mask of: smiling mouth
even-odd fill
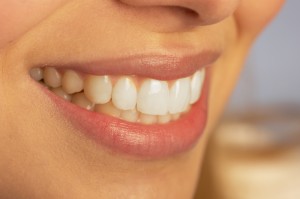
[[[35,68],[31,69],[30,74],[33,79],[41,83],[56,95],[67,101],[87,110],[112,116],[130,122],[135,122],[149,125],[158,123],[163,124],[179,119],[181,115],[188,112],[192,105],[196,103],[200,97],[205,77],[205,69],[198,70],[191,76],[170,81],[165,81],[148,78],[142,78],[134,76],[110,76],[106,75],[100,76],[95,75],[81,74],[73,70],[66,70],[61,72],[51,67]]]
[[[32,79],[41,84],[42,91],[52,100],[58,112],[62,113],[65,120],[71,123],[76,130],[85,134],[110,150],[135,156],[151,158],[159,158],[173,155],[184,152],[193,146],[203,132],[206,125],[209,70],[206,66],[210,65],[218,58],[218,54],[212,53],[205,57],[203,53],[199,55],[175,57],[157,56],[138,57],[108,61],[104,67],[104,62],[93,63],[88,67],[83,66],[89,64],[75,64],[41,67],[32,67],[29,72]]]

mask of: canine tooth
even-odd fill
[[[198,71],[192,76],[191,85],[191,95],[190,104],[192,104],[199,100],[205,77],[205,70],[203,69]]]
[[[83,87],[83,81],[81,77],[75,72],[71,70],[67,70],[63,75],[62,80],[62,87],[66,93],[70,94],[76,93],[82,91]]]
[[[44,82],[49,86],[53,88],[56,88],[61,86],[61,76],[59,72],[55,69],[51,67],[46,67],[44,70],[43,77],[44,75]]]
[[[138,112],[134,109],[135,110],[130,110],[124,111],[121,113],[120,118],[121,118],[127,121],[132,122],[136,122],[138,120],[138,116],[139,116]]]
[[[157,121],[157,116],[145,114],[140,114],[140,115],[139,119],[142,124],[155,124]]]
[[[117,109],[112,103],[113,102],[109,102],[105,104],[99,104],[95,106],[95,111],[99,113],[103,113],[114,117],[120,117],[121,113],[121,110]]]
[[[161,81],[152,79],[148,79],[143,82],[140,89],[138,94],[137,105],[137,109],[142,113],[150,115],[164,115],[168,113],[169,94],[168,83],[164,81]]]
[[[43,70],[40,68],[32,68],[30,71],[30,75],[34,80],[39,81],[43,79]]]
[[[189,78],[183,78],[175,81],[170,90],[170,94],[169,111],[172,114],[182,112],[186,109],[189,104],[190,98],[190,85],[191,83]]]
[[[124,110],[131,110],[135,108],[136,107],[137,95],[137,91],[136,87],[134,83],[130,78],[127,77],[123,77],[119,79],[114,86],[112,94],[112,101],[115,106],[119,109]]]
[[[167,123],[171,121],[171,115],[169,114],[166,115],[158,116],[158,123],[163,124]]]
[[[74,94],[71,101],[73,101],[71,102],[79,106],[88,110],[93,110],[94,106],[94,104],[88,100],[84,94],[82,93],[78,93]]]
[[[87,77],[84,83],[84,92],[87,98],[96,104],[104,104],[108,103],[111,99],[112,90],[112,86],[111,79],[107,76],[95,76],[91,75]]]
[[[50,90],[58,96],[68,101],[71,101],[71,95],[67,94],[61,87],[57,88],[54,88]]]

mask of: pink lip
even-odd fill
[[[218,59],[221,53],[216,51],[203,51],[200,53],[187,55],[183,54],[175,54],[137,55],[124,57],[120,58],[110,59],[102,59],[99,61],[94,61],[83,63],[76,63],[68,62],[67,64],[55,65],[54,67],[58,68],[67,69],[72,69],[83,73],[97,75],[134,75],[142,77],[146,77],[161,80],[171,80],[180,78],[190,76],[198,70],[204,67],[209,65],[214,62]],[[52,65],[47,64],[48,67]]]
[[[53,101],[58,109],[74,127],[98,143],[114,151],[129,155],[150,158],[162,158],[184,152],[191,148],[197,141],[203,132],[205,127],[207,116],[208,81],[206,79],[200,100],[195,104],[194,104],[189,112],[178,120],[167,124],[146,125],[127,122],[113,117],[98,113],[85,110],[58,97],[48,90],[44,89],[47,94]]]
[[[207,105],[209,77],[209,67],[206,70],[206,77],[201,96],[198,102],[192,106],[189,112],[176,121],[165,124],[146,125],[127,122],[113,117],[83,109],[58,97],[44,87],[43,90],[54,103],[57,108],[71,125],[101,145],[113,151],[129,155],[147,158],[162,158],[178,154],[186,151],[193,147],[203,132],[206,124],[208,106]],[[119,67],[114,68],[111,66],[116,66],[116,61],[106,65],[98,65],[100,69],[92,64],[91,67],[85,67],[81,65],[59,66],[56,68],[70,68],[87,73],[100,75],[101,74],[131,74],[145,76],[160,79],[171,79],[178,78],[190,75],[200,68],[212,63],[218,57],[217,54],[207,54],[205,58],[201,60],[198,56],[179,58],[172,58],[173,61],[162,59],[166,56],[160,56],[158,61],[154,61],[156,57],[139,59],[141,58],[132,59],[128,62],[124,61],[119,62]],[[152,65],[155,69],[150,69]]]

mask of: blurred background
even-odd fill
[[[263,106],[272,104],[276,105],[285,103],[286,104],[291,104],[300,105],[300,20],[300,1],[296,0],[287,0],[282,10],[272,23],[267,28],[257,40],[253,47],[243,72],[241,76],[240,81],[234,93],[228,108],[229,112],[246,109],[259,106]]]
[[[209,146],[206,155],[198,192],[196,198],[207,199],[300,199],[300,79],[300,0],[287,0],[285,5],[279,15],[267,28],[254,45],[244,69],[237,87],[230,101],[225,114],[210,140]]]

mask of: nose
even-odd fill
[[[204,25],[208,25],[216,23],[221,21],[232,14],[238,6],[240,0],[120,0],[125,4],[137,7],[145,7],[149,8],[156,9],[160,8],[160,12],[173,12],[173,17],[180,10],[182,11],[179,18],[177,16],[177,20],[181,20],[186,21],[188,18],[194,22],[193,24],[199,26]]]

